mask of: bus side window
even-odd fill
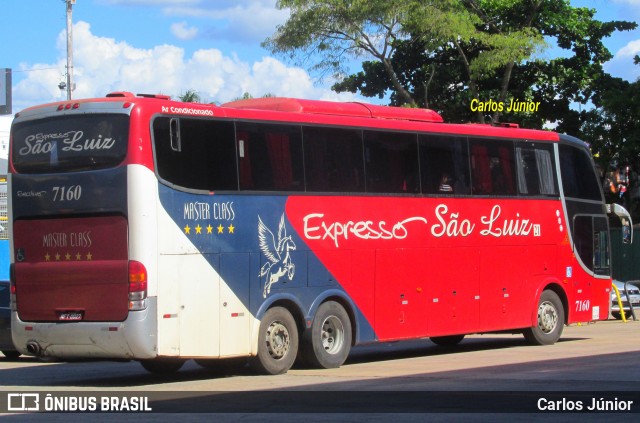
[[[300,127],[270,124],[238,123],[236,135],[241,190],[284,191],[303,190],[302,148],[301,144]]]
[[[407,133],[392,133],[373,131],[365,131],[364,136],[366,183],[366,191],[376,193],[418,193],[420,188],[419,182],[416,135]]]
[[[512,141],[492,140],[470,140],[471,150],[471,161],[473,180],[473,194],[480,195],[516,195],[516,178],[514,168],[514,147]]]
[[[422,192],[426,194],[446,194],[469,195],[469,169],[468,148],[466,139],[461,137],[453,137],[429,135],[419,135],[419,144],[420,166],[422,188]]]
[[[607,219],[601,216],[583,215],[577,215],[574,219],[573,237],[577,254],[586,266],[597,274],[604,275],[610,275],[610,258],[608,231],[609,231]]]
[[[306,190],[310,192],[364,192],[364,167],[362,137],[362,131],[358,130],[318,127],[304,127],[303,132],[305,173],[306,181]]]
[[[586,150],[579,149],[570,145],[562,144],[559,146],[560,166],[564,195],[569,198],[584,199],[598,201],[602,201],[602,195],[600,189],[600,182],[594,170],[591,157]]]
[[[552,146],[540,143],[518,142],[516,145],[516,162],[518,186],[519,193],[523,195],[535,195],[554,196],[558,193],[556,180]]]
[[[157,168],[157,172],[162,179],[172,184],[189,189],[214,191],[219,190],[238,190],[238,185],[235,158],[234,127],[232,122],[211,121],[202,119],[180,118],[180,150],[176,152],[171,143],[171,126],[167,117],[157,117],[153,123],[153,134]]]

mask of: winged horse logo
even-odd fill
[[[278,237],[277,242],[273,233],[263,222],[258,215],[258,221],[259,247],[263,254],[268,260],[261,268],[260,273],[260,277],[265,276],[265,283],[263,293],[264,299],[270,292],[271,286],[286,275],[290,281],[294,278],[295,268],[290,255],[290,251],[296,250],[296,246],[291,237],[287,235],[286,230],[284,212],[280,220],[278,231]]]

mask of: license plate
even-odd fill
[[[72,311],[68,312],[60,312],[59,315],[59,321],[79,321],[83,319],[83,312],[79,311]]]

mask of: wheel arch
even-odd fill
[[[292,295],[288,294],[281,294],[276,296],[271,297],[269,301],[265,301],[257,311],[255,317],[252,330],[251,355],[256,355],[259,341],[257,335],[259,331],[260,322],[267,311],[275,307],[282,307],[289,311],[295,321],[299,335],[301,334],[306,326],[305,325],[305,315],[303,311],[304,308],[299,299]]]
[[[303,310],[304,307],[296,297],[288,295],[284,295],[275,297],[270,301],[263,304],[256,315],[257,320],[261,320],[265,313],[270,309],[276,307],[282,307],[288,310],[293,317],[299,330],[305,327],[305,316]]]
[[[566,292],[558,281],[554,280],[547,280],[541,286],[537,293],[536,298],[532,320],[533,324],[537,324],[537,306],[540,300],[540,297],[544,291],[549,290],[554,292],[559,298],[562,304],[564,312],[564,322],[565,326],[570,321],[569,314],[570,313],[569,302]]]

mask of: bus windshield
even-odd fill
[[[14,168],[20,173],[50,173],[69,172],[104,168],[116,166],[124,160],[127,150],[129,117],[125,115],[103,114],[58,117],[34,121],[29,121],[15,125],[13,132],[12,160]]]

